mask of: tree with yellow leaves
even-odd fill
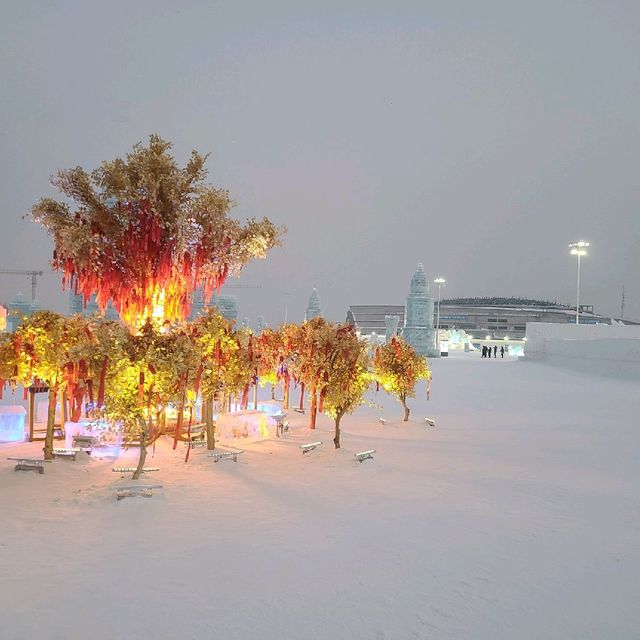
[[[373,361],[373,375],[377,382],[388,392],[396,396],[404,408],[404,422],[409,420],[410,410],[406,402],[408,397],[415,397],[416,382],[420,379],[430,380],[431,375],[426,358],[417,354],[413,348],[404,340],[398,337],[392,337],[390,342],[377,348]]]

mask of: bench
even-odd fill
[[[12,460],[17,462],[14,468],[15,471],[34,471],[40,474],[44,474],[44,466],[45,460],[41,459],[37,459],[14,457],[9,457],[8,460]]]
[[[379,419],[378,417],[378,422],[382,424],[383,425],[387,424],[386,423],[386,419],[381,417]]]
[[[318,441],[310,443],[300,445],[303,455],[309,452],[314,450],[319,446],[323,444],[322,441]]]
[[[244,450],[236,450],[235,451],[217,452],[208,455],[214,459],[214,463],[216,463],[220,460],[225,459],[231,459],[235,462],[237,462],[237,455],[244,453]]]
[[[364,451],[356,453],[355,454],[355,458],[361,463],[365,460],[369,459],[373,459],[373,454],[377,451],[375,450],[366,450],[368,451]]]
[[[112,467],[112,472],[120,473],[122,474],[135,472],[137,469],[137,467]],[[143,473],[148,473],[161,470],[159,467],[143,467]]]
[[[206,433],[205,429],[205,425],[195,425],[190,430],[190,434],[187,434],[191,441],[195,441],[204,440]]]
[[[186,447],[192,449],[201,447],[205,447],[208,443],[203,439],[201,440],[195,440],[185,441],[184,443]]]
[[[74,461],[76,460],[77,453],[78,453],[82,450],[79,448],[54,448],[52,452],[54,458],[70,459]]]
[[[303,409],[298,408],[294,408],[294,411],[301,414],[305,414],[305,410]]]
[[[78,447],[82,449],[91,449],[100,443],[102,437],[98,436],[74,435],[72,438],[72,444],[74,447]]]
[[[435,428],[436,426],[436,424],[434,420],[426,417],[424,419],[425,424],[430,427]]]
[[[117,500],[121,500],[127,497],[135,497],[139,496],[144,497],[152,497],[153,493],[153,489],[159,489],[164,486],[160,484],[133,484],[129,485],[122,485],[115,487],[116,490]]]

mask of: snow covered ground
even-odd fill
[[[308,432],[303,416],[290,412],[291,431],[281,440],[250,444],[236,462],[213,463],[204,450],[195,449],[188,464],[163,441],[148,462],[162,468],[151,480],[165,485],[153,498],[115,499],[114,485],[125,482],[110,470],[114,463],[82,456],[75,462],[57,460],[47,465],[45,476],[15,472],[6,456],[39,451],[43,443],[0,446],[0,639],[33,639],[304,639],[637,639],[640,635],[640,440],[638,383],[581,374],[533,362],[483,360],[476,354],[454,354],[432,364],[434,375],[431,401],[425,401],[423,387],[412,404],[412,422],[401,423],[401,405],[379,393],[383,409],[363,408],[343,421],[343,450],[332,450],[330,421],[322,416],[317,434]],[[304,456],[298,445],[319,438],[326,444]],[[353,452],[374,448],[375,459],[358,464]],[[423,416],[436,418],[436,430],[424,426]]]

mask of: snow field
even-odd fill
[[[14,472],[7,455],[39,454],[43,443],[0,446],[0,637],[4,640],[89,638],[224,639],[449,639],[633,639],[640,637],[640,551],[638,383],[562,371],[540,363],[481,359],[477,354],[455,354],[432,363],[434,379],[429,403],[420,386],[409,423],[401,423],[402,407],[383,393],[369,395],[384,408],[364,407],[342,420],[342,450],[333,451],[331,421],[322,415],[315,434],[306,428],[306,417],[289,411],[290,430],[283,439],[249,444],[236,464],[226,459],[214,464],[204,449],[193,449],[189,463],[184,465],[184,444],[174,453],[168,438],[159,442],[147,465],[161,467],[147,481],[165,486],[151,498],[116,500],[114,486],[126,482],[110,468],[132,464],[138,452],[130,451],[115,461],[79,456],[78,461],[54,460],[42,475]],[[319,439],[325,444],[304,456],[298,445]],[[358,464],[353,453],[376,448],[375,458]],[[424,415],[436,419],[436,430],[423,425]]]

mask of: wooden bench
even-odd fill
[[[314,450],[319,446],[323,444],[322,441],[318,441],[310,443],[300,445],[303,455],[309,452]]]
[[[377,451],[375,450],[366,450],[368,451],[364,451],[356,453],[355,454],[355,458],[361,463],[365,460],[369,459],[373,459],[373,454]]]
[[[74,461],[76,460],[77,453],[78,453],[82,450],[79,448],[54,448],[52,452],[54,458],[70,459]]]
[[[378,422],[385,426],[386,423],[386,419],[382,417],[380,417],[379,419],[378,417]]]
[[[121,500],[127,497],[135,497],[139,496],[144,497],[152,497],[153,493],[153,489],[160,489],[164,486],[160,484],[132,484],[128,485],[122,485],[115,487],[116,490],[117,500]]]
[[[237,462],[237,456],[245,452],[243,450],[233,450],[235,451],[217,452],[208,455],[214,459],[214,463],[216,463],[220,460],[227,459],[231,459],[235,462]]]
[[[301,414],[305,414],[305,410],[303,409],[298,408],[294,408],[294,411]]]
[[[425,424],[430,427],[435,428],[436,426],[436,424],[434,420],[426,417],[424,419]]]
[[[17,463],[14,468],[15,471],[34,471],[40,474],[44,474],[44,464],[46,461],[42,459],[38,459],[14,457],[9,457],[8,460],[16,461]]]
[[[112,472],[120,473],[122,474],[135,472],[137,469],[137,467],[112,467]],[[161,469],[158,467],[143,467],[142,472],[147,473],[158,471]]]

